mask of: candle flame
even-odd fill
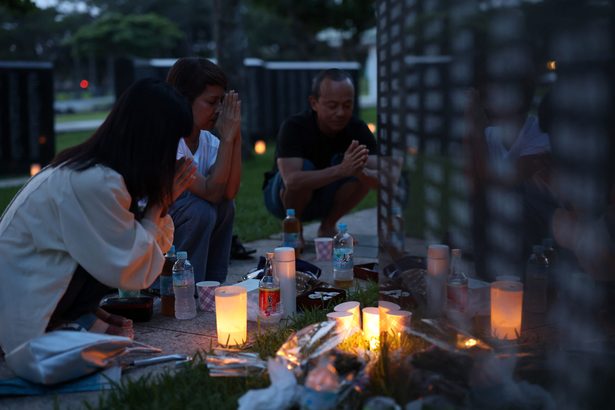
[[[464,344],[466,348],[470,348],[477,345],[477,340],[473,338],[469,338],[471,339],[466,340]]]
[[[266,151],[266,145],[265,141],[261,140],[257,140],[259,141],[256,141],[254,146],[254,150],[256,154],[261,155],[265,153]]]
[[[36,163],[32,163],[30,167],[30,176],[34,176],[35,175],[39,172],[40,172],[41,168],[40,164]]]

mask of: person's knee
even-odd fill
[[[225,200],[218,204],[217,211],[217,217],[221,220],[233,222],[235,215],[235,204],[233,200]]]
[[[192,204],[190,208],[190,213],[187,222],[192,230],[205,231],[213,229],[213,227],[218,216],[218,210],[216,206],[205,200],[200,199]]]

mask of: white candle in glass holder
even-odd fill
[[[392,334],[398,336],[403,333],[408,333],[406,328],[410,328],[411,324],[412,313],[408,311],[400,310],[392,311],[386,312],[386,320],[388,327],[387,331]]]
[[[491,298],[491,332],[492,336],[498,339],[509,340],[515,340],[521,332],[523,293],[523,283],[515,281],[496,281],[491,284],[490,292]]]
[[[247,292],[246,288],[238,286],[225,286],[216,288],[215,295],[216,325],[217,329],[218,343],[224,346],[235,346],[244,344],[247,340]]]
[[[365,340],[369,342],[371,347],[375,344],[376,346],[379,342],[380,334],[380,318],[379,309],[376,307],[367,307],[362,309],[363,315],[363,331]]]
[[[350,331],[354,326],[354,321],[353,314],[349,312],[338,312],[334,311],[327,314],[328,320],[336,322],[336,329],[339,331]]]
[[[334,311],[339,312],[348,312],[352,313],[354,325],[357,329],[361,329],[361,316],[360,303],[356,301],[349,301],[337,305],[334,307]]]
[[[386,301],[379,301],[378,306],[380,318],[380,323],[381,331],[388,332],[389,326],[387,322],[387,318],[386,314],[387,312],[400,310],[401,308],[400,306],[394,303]]]

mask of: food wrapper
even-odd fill
[[[308,361],[321,355],[333,349],[343,341],[348,336],[346,332],[341,332],[336,330],[336,323],[331,321],[312,324],[298,331],[290,336],[277,352],[276,356],[286,362],[288,369],[297,369],[308,363]]]
[[[206,360],[207,366],[212,377],[242,377],[262,374],[267,367],[267,363],[259,357],[258,353],[242,352],[233,352],[218,350],[212,355],[207,355]]]

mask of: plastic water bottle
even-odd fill
[[[460,249],[452,249],[451,254],[451,263],[450,274],[447,281],[447,310],[463,313],[467,311],[468,295],[468,276],[463,271],[461,264],[461,257],[462,253]]]
[[[544,254],[544,248],[540,245],[535,245],[527,263],[525,279],[525,286],[524,295],[525,299],[524,304],[528,312],[537,313],[545,313],[547,309],[547,296],[549,263]]]
[[[344,287],[350,287],[354,278],[353,267],[353,238],[347,231],[347,225],[341,222],[338,226],[338,232],[333,239],[333,274],[334,282],[337,286]]]
[[[295,249],[295,257],[298,258],[302,251],[302,246],[300,238],[301,230],[301,224],[299,220],[295,215],[295,209],[286,209],[286,217],[283,221],[283,240],[282,247],[290,247]]]
[[[173,289],[175,296],[175,317],[182,320],[195,318],[196,314],[196,304],[194,296],[195,290],[194,274],[192,266],[187,258],[187,252],[180,250],[177,254],[177,260],[173,266],[172,272],[173,280]]]
[[[173,291],[173,285],[172,272],[173,266],[177,260],[176,255],[175,247],[174,244],[165,256],[165,260],[159,280],[161,303],[161,314],[165,316],[174,317],[175,313],[174,311],[175,299]]]

